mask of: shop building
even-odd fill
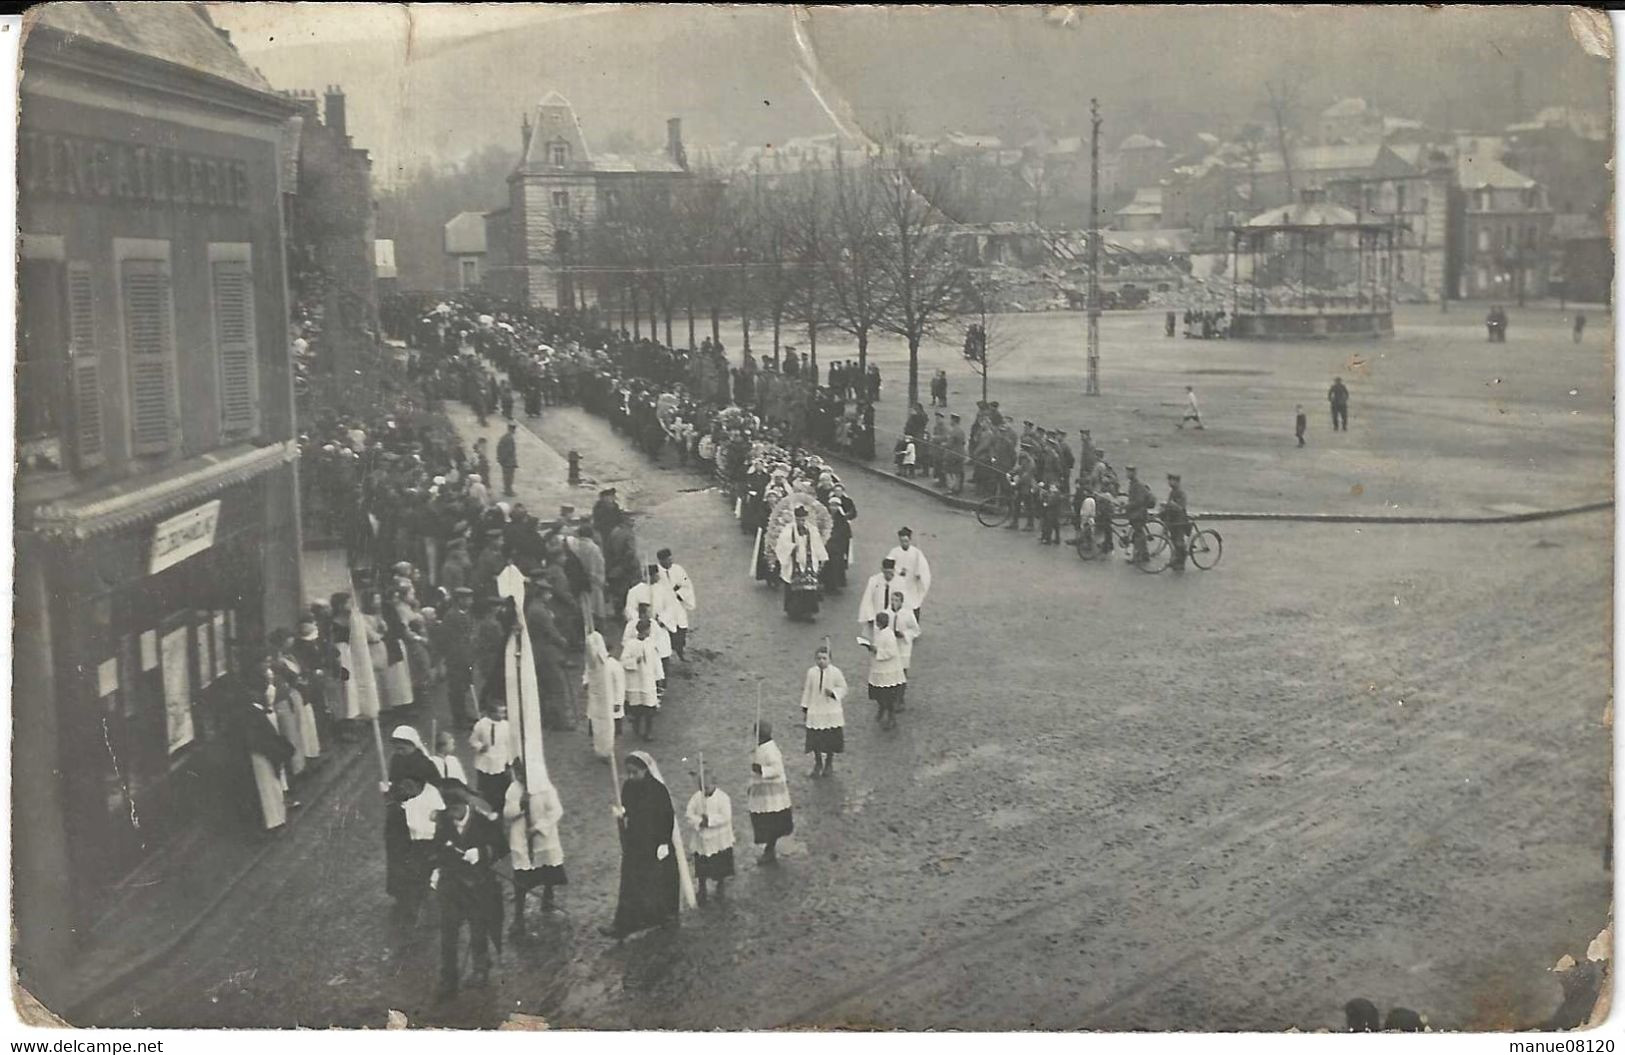
[[[24,49],[19,135],[19,279],[13,757],[15,948],[20,981],[52,1007],[70,964],[93,947],[97,916],[132,869],[239,811],[247,763],[232,735],[243,657],[275,626],[291,626],[301,601],[300,544],[279,149],[294,106],[271,90],[197,5],[52,4],[34,11]]]

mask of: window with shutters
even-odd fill
[[[101,384],[101,355],[95,325],[93,277],[89,263],[69,262],[66,270],[70,349],[70,382],[73,417],[73,445],[78,467],[82,469],[98,465],[104,460],[105,448]]]
[[[218,383],[217,390],[222,431],[230,436],[252,433],[258,426],[257,374],[258,366],[252,265],[247,245],[210,245],[211,298]]]
[[[20,476],[60,471],[68,467],[64,444],[69,420],[68,405],[69,328],[65,265],[61,259],[21,257],[18,266],[18,290],[16,392],[17,469]]]
[[[167,251],[162,257],[119,253],[115,243],[115,254],[119,259],[120,302],[129,403],[131,450],[137,455],[166,453],[177,445],[175,393],[176,388],[171,274]]]

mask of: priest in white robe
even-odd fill
[[[820,571],[828,559],[826,547],[817,527],[810,523],[806,506],[796,506],[794,520],[782,530],[773,548],[778,561],[780,577],[785,586],[784,610],[792,618],[810,618],[818,614],[820,598]]]
[[[904,526],[897,531],[898,543],[886,556],[894,562],[898,578],[903,580],[908,603],[916,618],[920,618],[932,582],[930,565],[923,551],[914,545],[911,528]]]
[[[896,562],[888,557],[881,561],[881,571],[870,576],[864,588],[860,601],[858,620],[865,628],[872,628],[876,614],[888,611],[891,603],[891,594],[900,588],[905,594],[905,602],[908,595],[907,585],[896,574]]]
[[[672,613],[675,625],[671,632],[672,648],[678,659],[686,662],[686,643],[692,620],[692,614],[697,606],[697,595],[692,578],[683,566],[675,562],[670,548],[661,548],[656,555],[660,570],[660,583],[669,588],[677,603]]]

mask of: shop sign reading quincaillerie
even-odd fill
[[[240,160],[189,153],[157,146],[131,144],[73,136],[24,131],[18,138],[19,179],[23,193],[51,194],[80,199],[103,199],[134,203],[189,205],[242,210],[250,207],[248,165]]]
[[[155,574],[208,549],[214,544],[222,501],[217,499],[159,523],[154,531],[149,570],[149,574]]]

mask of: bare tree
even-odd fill
[[[790,306],[793,280],[791,265],[791,225],[790,204],[779,179],[764,179],[759,167],[753,178],[753,203],[755,214],[755,240],[753,278],[757,292],[757,304],[772,324],[774,357],[780,354],[783,323]]]
[[[741,322],[743,351],[751,352],[751,320],[756,304],[755,272],[759,248],[759,216],[753,179],[735,177],[727,185],[720,223],[724,242],[719,248],[721,277],[727,277],[719,292],[738,309]]]
[[[1000,311],[999,283],[988,271],[974,270],[966,273],[963,289],[963,303],[955,331],[963,338],[964,355],[973,370],[981,379],[981,401],[988,402],[991,366],[1003,360],[1016,349],[1018,343],[1013,333],[1004,323]]]
[[[857,343],[859,374],[866,372],[868,341],[890,312],[891,306],[885,261],[892,252],[883,229],[885,222],[880,180],[873,165],[865,158],[856,163],[848,162],[842,152],[837,152],[831,175],[829,231],[819,268],[828,296],[830,325],[851,335]]]
[[[824,264],[835,250],[832,238],[834,226],[831,213],[827,173],[819,166],[808,166],[784,183],[781,188],[788,215],[789,257],[794,269],[791,276],[790,307],[793,317],[806,326],[811,366],[817,368],[817,344],[819,328],[829,322]]]
[[[1299,89],[1296,80],[1278,82],[1266,82],[1266,92],[1276,131],[1278,149],[1281,155],[1289,199],[1295,200],[1297,196],[1293,172],[1288,131],[1295,126],[1296,114],[1299,98]]]
[[[870,166],[871,183],[876,189],[882,225],[884,253],[879,266],[887,289],[887,310],[881,315],[880,328],[906,340],[909,354],[908,404],[918,402],[918,352],[923,340],[947,328],[960,313],[964,302],[965,269],[953,250],[947,218],[938,206],[941,175],[927,175],[921,166],[914,164],[901,140],[895,139],[886,145],[878,163]]]

